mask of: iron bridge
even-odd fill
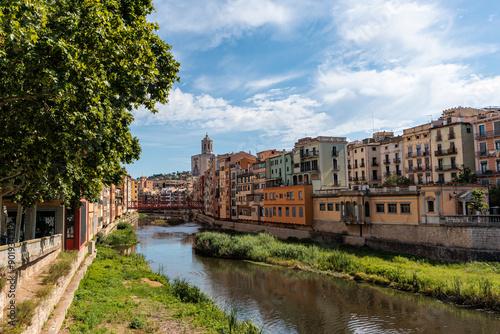
[[[128,209],[157,210],[171,210],[192,209],[197,209],[202,208],[202,203],[195,201],[191,201],[185,200],[187,201],[128,201]]]

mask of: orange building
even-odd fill
[[[264,216],[263,220],[267,222],[274,222],[303,225],[313,225],[313,201],[312,197],[313,193],[313,189],[312,185],[296,185],[294,186],[289,186],[265,188],[264,191]]]

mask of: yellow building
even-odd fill
[[[263,220],[266,222],[273,222],[303,225],[313,225],[313,185],[295,185],[293,186],[273,187],[264,189],[264,215]]]

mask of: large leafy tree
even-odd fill
[[[0,196],[12,196],[16,201],[27,207],[38,201],[62,197],[65,201],[81,199],[97,200],[102,186],[120,182],[123,172],[121,165],[138,159],[140,152],[138,139],[132,136],[129,127],[133,119],[131,109],[142,106],[156,113],[155,103],[165,103],[173,83],[178,80],[178,64],[169,52],[170,47],[155,34],[159,27],[154,23],[148,22],[146,18],[154,9],[151,0],[5,0],[0,5]]]
[[[459,171],[456,177],[452,179],[453,182],[457,182],[461,184],[472,184],[478,181],[478,178],[475,172],[474,172],[468,167],[463,165],[459,167]]]

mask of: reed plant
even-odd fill
[[[203,255],[224,258],[241,259],[280,265],[328,273],[337,272],[350,277],[407,291],[416,292],[435,297],[449,300],[462,304],[478,307],[486,307],[500,311],[500,263],[490,262],[454,263],[392,253],[371,250],[364,248],[340,247],[332,248],[328,245],[285,241],[281,241],[266,233],[261,233],[257,235],[232,235],[210,232],[204,232],[196,235],[194,245],[196,251]]]

